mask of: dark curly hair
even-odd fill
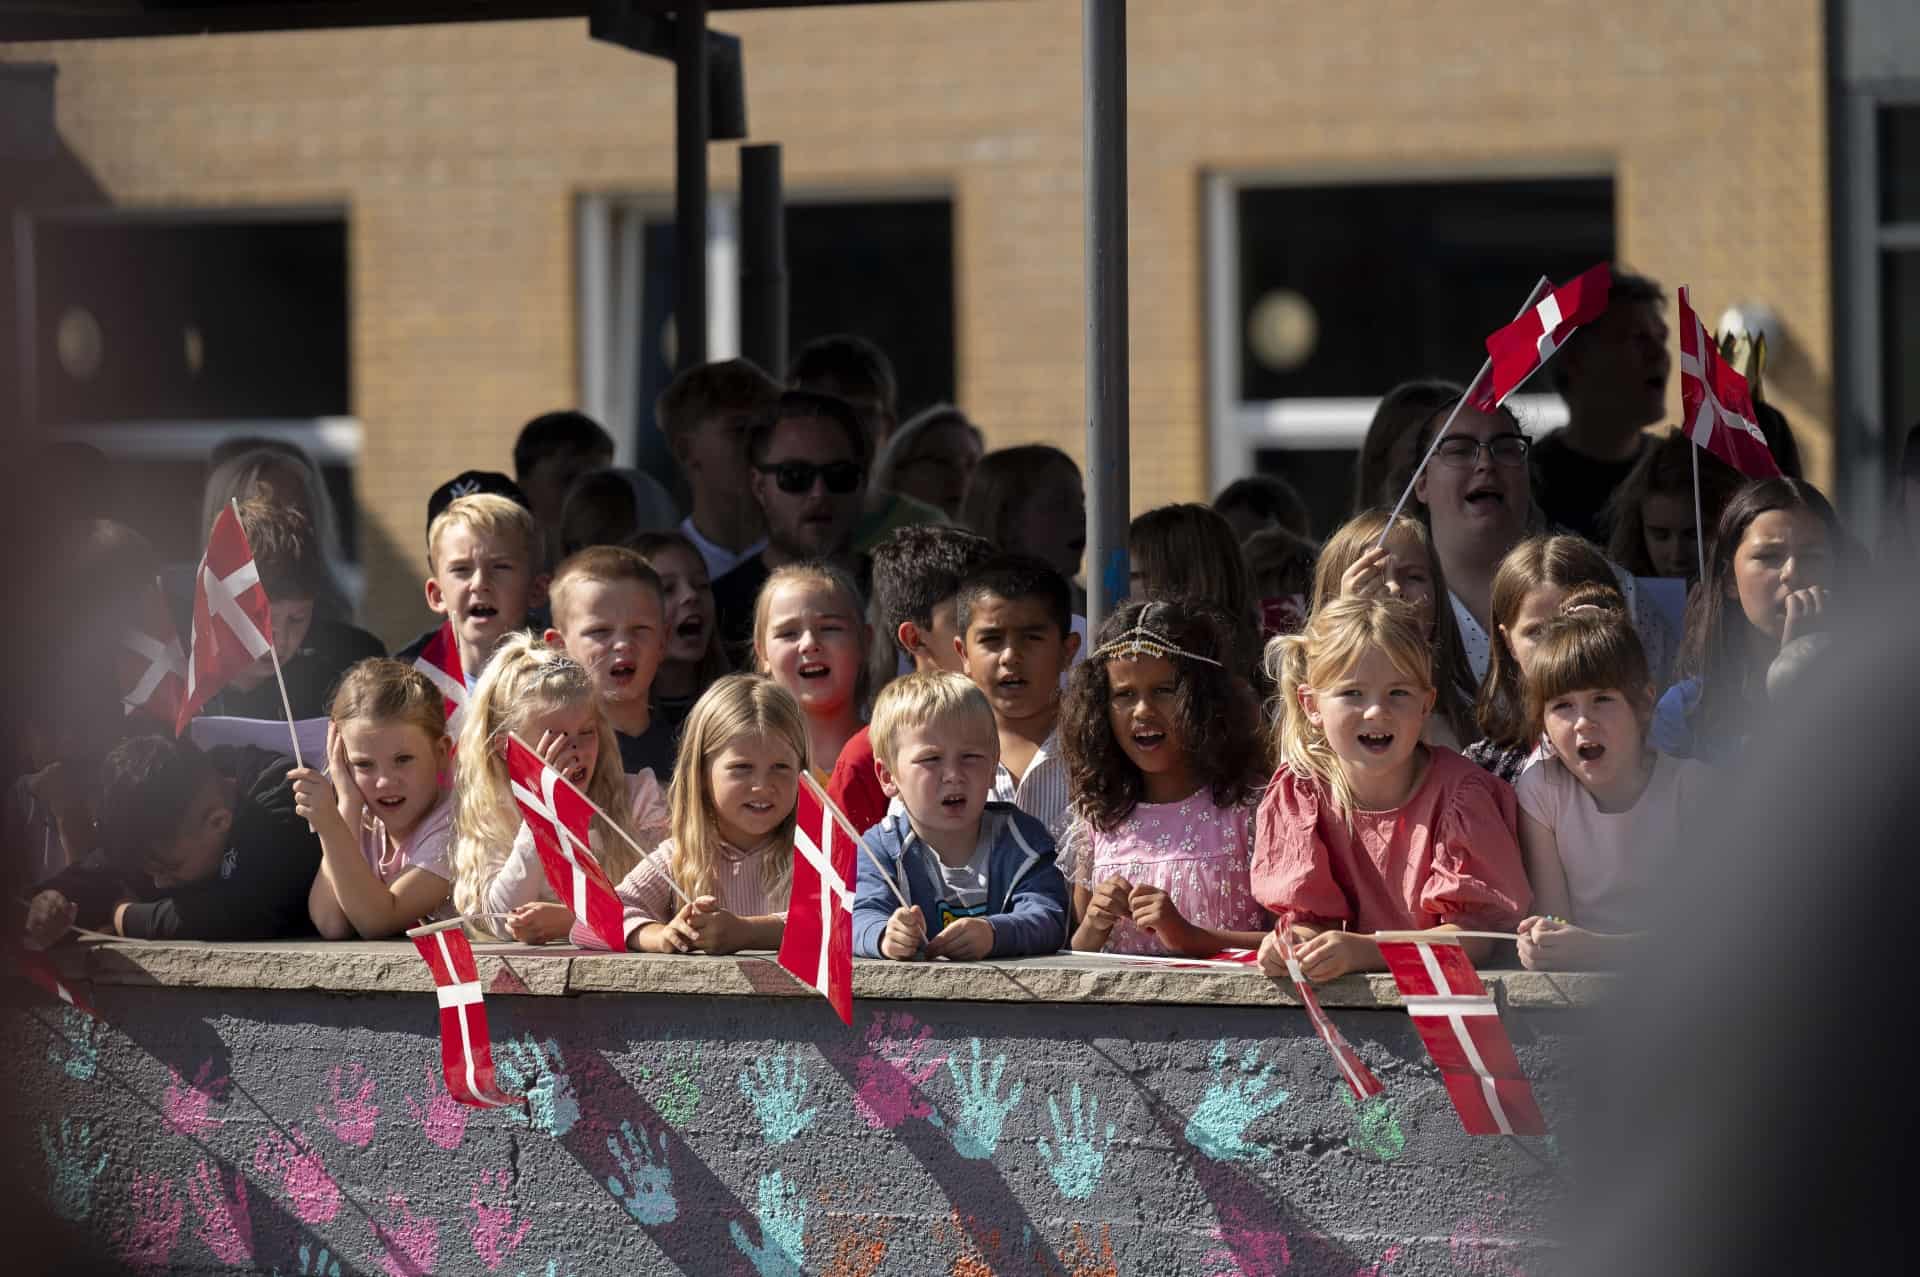
[[[1194,772],[1210,790],[1214,805],[1227,808],[1245,803],[1262,788],[1269,776],[1269,752],[1254,691],[1232,668],[1234,624],[1225,612],[1210,604],[1184,598],[1170,601],[1131,601],[1119,607],[1101,627],[1094,650],[1118,640],[1136,626],[1155,632],[1185,651],[1227,663],[1223,666],[1172,656],[1179,700],[1174,723],[1190,755]],[[1122,749],[1110,726],[1108,660],[1090,657],[1074,666],[1065,695],[1059,731],[1068,769],[1075,814],[1102,832],[1111,831],[1130,815],[1145,795],[1144,777]]]

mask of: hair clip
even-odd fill
[[[1162,658],[1176,656],[1223,668],[1222,662],[1213,658],[1185,650],[1155,631],[1137,625],[1093,652],[1094,660],[1121,656],[1137,658],[1143,656]]]

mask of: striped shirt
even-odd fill
[[[770,843],[750,854],[724,854],[715,871],[718,907],[743,918],[785,914],[790,886],[784,885],[770,894],[763,885],[763,866],[768,856],[791,857],[791,848]],[[631,948],[633,936],[644,924],[669,922],[683,906],[667,869],[674,842],[665,840],[618,884],[616,891],[624,908],[624,930]]]
[[[1016,780],[1004,763],[997,765],[990,799],[1008,803],[1042,823],[1057,847],[1065,836],[1070,814],[1069,773],[1056,728],[1042,743],[1022,776]]]

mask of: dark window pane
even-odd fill
[[[1920,106],[1880,107],[1878,114],[1878,149],[1881,222],[1901,222],[1920,222]]]
[[[1892,448],[1896,454],[1908,429],[1920,421],[1920,252],[1883,253],[1881,282],[1882,312],[1883,423]]]

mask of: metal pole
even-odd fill
[[[784,381],[787,361],[789,286],[786,258],[781,148],[779,144],[745,145],[740,150],[741,236],[739,295],[741,354],[777,380]]]
[[[707,362],[707,288],[706,267],[709,113],[706,38],[708,7],[706,0],[683,0],[675,15],[676,163],[676,269],[675,328],[677,347],[676,370],[684,370]]]
[[[1083,103],[1084,119],[1087,414],[1088,624],[1093,634],[1128,591],[1127,537],[1129,518],[1129,409],[1127,219],[1127,115],[1126,13],[1124,0],[1083,0]]]

